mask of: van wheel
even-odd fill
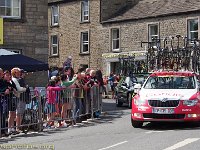
[[[130,108],[131,110],[132,106],[132,96],[130,92],[128,95],[128,108]]]
[[[132,126],[135,128],[141,128],[143,126],[143,122],[139,121],[134,121],[136,120],[131,119]]]

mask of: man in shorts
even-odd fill
[[[17,128],[16,129],[16,133],[20,133],[19,127],[20,127],[22,120],[23,112],[24,114],[26,104],[25,99],[24,93],[25,93],[27,89],[26,86],[22,85],[22,82],[24,79],[24,71],[23,71],[18,68],[15,68],[11,70],[12,76],[12,80],[16,85],[17,90],[20,95],[17,102],[16,117],[16,124]],[[22,81],[20,81],[21,79]]]

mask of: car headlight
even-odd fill
[[[138,98],[140,99],[134,99],[134,104],[138,106],[141,105],[145,104],[145,100]]]
[[[183,101],[183,105],[190,106],[195,106],[198,102],[198,100],[196,99],[194,100],[185,100]]]

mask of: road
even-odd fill
[[[114,100],[109,99],[104,101],[104,111],[107,111],[107,113],[103,114],[100,119],[95,121],[81,124],[76,127],[71,127],[59,129],[50,130],[43,132],[38,133],[22,134],[11,138],[1,139],[0,144],[4,144],[4,146],[8,144],[28,144],[37,147],[45,146],[49,146],[49,150],[54,148],[50,146],[54,146],[55,150],[176,150],[174,149],[183,150],[200,150],[200,128],[196,124],[172,123],[145,123],[143,128],[139,129],[133,128],[130,122],[130,111],[127,107],[117,108],[115,106]],[[1,145],[0,149],[3,149],[3,146]]]

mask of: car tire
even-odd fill
[[[118,101],[118,98],[116,98],[116,105],[117,107],[121,107],[123,104],[123,102]]]
[[[128,108],[130,108],[131,110],[132,106],[132,96],[130,92],[128,95]]]
[[[140,121],[136,121],[132,119],[131,120],[132,126],[135,128],[142,128],[143,124],[144,123]]]

